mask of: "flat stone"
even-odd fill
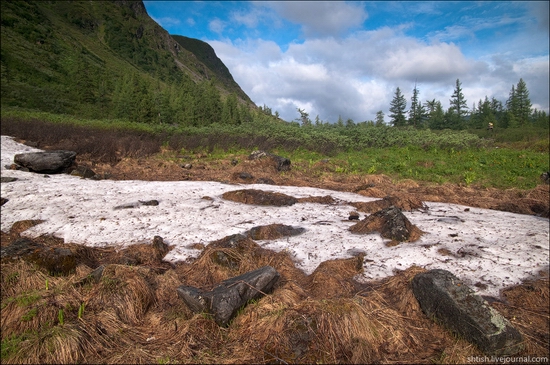
[[[31,172],[44,173],[61,173],[66,171],[74,163],[77,153],[73,151],[61,150],[57,151],[37,152],[17,154],[14,157],[14,162],[19,165],[29,169]]]
[[[516,354],[523,349],[522,338],[521,334],[512,326],[510,322],[458,278],[448,271],[439,269],[435,269],[415,276],[412,281],[413,292],[424,313],[453,332],[457,333],[470,342],[474,344],[485,354],[491,356],[508,356]]]
[[[272,266],[265,266],[260,268],[232,278],[223,281],[215,288],[211,291],[207,292],[201,290],[193,287],[183,285],[177,288],[177,294],[187,305],[194,313],[208,313],[212,315],[216,323],[221,326],[226,326],[236,314],[240,308],[247,304],[250,300],[257,299],[272,290],[280,275]]]

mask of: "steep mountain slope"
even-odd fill
[[[209,71],[223,84],[225,88],[238,94],[243,91],[239,88],[237,90],[234,86],[238,84],[234,80],[230,72],[223,62],[218,58],[213,48],[207,43],[200,40],[179,35],[172,35],[172,38],[184,49],[190,52],[197,57],[197,59],[205,65],[204,74],[208,79],[210,76]]]
[[[149,17],[141,1],[118,1],[27,1],[1,2],[1,60],[2,105],[23,107],[62,113],[76,113],[100,117],[125,117],[122,103],[135,104],[146,109],[147,115],[155,115],[177,107],[176,99],[186,97],[186,104],[202,99],[209,88],[215,88],[222,103],[231,93],[235,95],[240,104],[255,108],[251,100],[233,79],[229,72],[210,47],[184,47]],[[192,39],[184,44],[204,43]],[[189,48],[198,50],[200,54],[196,55]],[[124,99],[132,94],[135,100]]]

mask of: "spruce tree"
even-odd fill
[[[461,84],[458,78],[456,81],[456,86],[454,92],[451,97],[450,101],[450,106],[447,121],[449,128],[454,129],[461,129],[463,125],[464,119],[467,113],[467,102],[462,92]]]
[[[426,105],[428,112],[428,119],[427,124],[430,129],[443,129],[445,121],[445,114],[442,107],[441,102],[434,99],[431,101],[426,101]]]
[[[419,100],[419,91],[415,84],[415,88],[413,90],[413,95],[411,99],[411,108],[409,111],[409,124],[417,128],[422,128],[426,117],[426,112],[424,107]]]
[[[238,111],[238,106],[237,99],[235,94],[229,94],[223,104],[222,114],[221,118],[221,122],[225,124],[234,124],[232,125],[240,124],[240,119]]]
[[[529,96],[529,92],[526,85],[524,81],[520,78],[515,91],[516,105],[516,111],[515,116],[519,125],[524,126],[529,122],[529,118],[531,114],[531,109],[532,105]]]
[[[385,125],[384,116],[384,114],[382,110],[381,110],[377,112],[376,115],[375,125],[377,126],[381,126]]]
[[[401,92],[399,87],[397,87],[394,97],[390,104],[390,109],[391,124],[396,127],[405,126],[406,122],[405,112],[406,110],[406,100]]]

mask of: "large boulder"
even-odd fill
[[[187,305],[191,310],[197,313],[208,313],[212,315],[216,323],[221,326],[226,326],[236,314],[240,308],[247,304],[251,300],[258,299],[273,289],[273,287],[281,275],[272,266],[265,266],[260,268],[232,278],[223,281],[215,288],[211,291],[207,292],[201,290],[193,287],[183,285],[177,288],[177,294]]]
[[[62,150],[55,151],[37,152],[17,154],[14,157],[14,162],[18,165],[22,166],[28,169],[32,172],[42,173],[47,174],[62,173],[66,172],[74,163],[77,153],[72,151]]]
[[[512,326],[508,320],[501,315],[462,281],[450,272],[445,270],[436,269],[416,275],[412,281],[413,292],[424,313],[455,333],[459,334],[475,345],[485,354],[491,356],[505,356],[517,354],[523,347],[521,334]]]

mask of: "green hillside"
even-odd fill
[[[224,85],[225,89],[229,90],[241,96],[245,99],[248,98],[234,80],[228,69],[222,61],[217,56],[213,48],[207,43],[200,40],[179,35],[172,35],[172,38],[184,49],[192,53],[206,67],[198,71],[207,78],[214,76]]]
[[[74,114],[97,118],[120,118],[144,122],[162,122],[196,125],[224,122],[236,124],[247,120],[247,113],[256,108],[250,99],[242,90],[210,46],[203,42],[183,37],[172,37],[147,15],[146,9],[141,1],[2,1],[1,6],[1,102],[3,107],[17,107],[57,113]]]

